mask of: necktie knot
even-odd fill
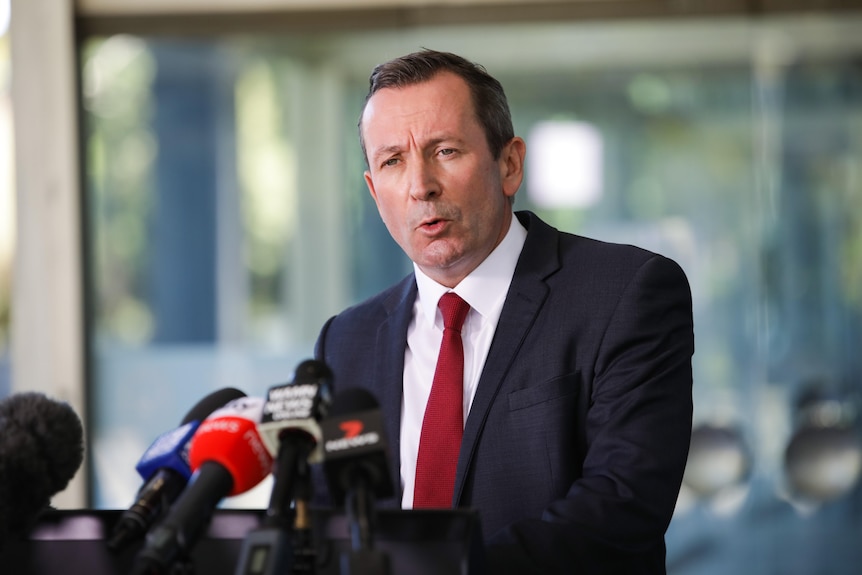
[[[453,292],[446,292],[437,303],[442,313],[445,329],[451,329],[460,333],[462,327],[470,308],[469,304]]]

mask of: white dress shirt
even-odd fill
[[[402,508],[412,508],[418,448],[425,409],[430,393],[443,331],[442,315],[437,306],[440,297],[448,291],[454,291],[471,306],[462,329],[462,337],[464,348],[464,377],[463,414],[466,421],[501,312],[527,232],[514,214],[509,230],[501,242],[487,258],[452,290],[437,283],[426,275],[414,264],[418,293],[413,308],[413,317],[408,328],[404,368],[400,452],[401,463],[400,472],[403,487]]]

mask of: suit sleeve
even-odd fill
[[[664,573],[664,535],[672,515],[685,466],[690,441],[692,406],[692,358],[694,346],[691,294],[685,275],[674,261],[655,255],[641,266],[624,289],[602,335],[595,361],[585,428],[586,448],[581,477],[572,484],[565,498],[553,501],[545,510],[541,519],[520,521],[491,536],[487,550],[491,573]]]

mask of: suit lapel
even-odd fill
[[[403,388],[404,356],[407,329],[412,317],[412,310],[417,291],[414,275],[410,275],[402,281],[391,297],[384,301],[386,317],[380,325],[377,334],[375,359],[375,383],[384,419],[384,427],[388,432],[389,455],[392,466],[391,472],[396,490],[397,500],[400,504],[401,490],[400,463],[400,436]]]
[[[529,232],[516,267],[500,318],[477,388],[466,423],[457,467],[454,500],[456,507],[462,496],[467,472],[470,468],[478,442],[482,434],[491,407],[495,401],[503,383],[548,294],[548,287],[544,280],[559,267],[557,232],[528,211],[516,214]]]

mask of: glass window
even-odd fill
[[[504,83],[518,133],[528,140],[527,173],[515,209],[532,209],[561,229],[610,241],[632,243],[666,254],[681,263],[693,287],[695,324],[695,425],[706,441],[692,446],[692,463],[668,537],[669,573],[846,573],[862,559],[858,452],[857,406],[862,360],[858,352],[862,334],[862,48],[849,31],[861,21],[848,19],[647,23],[468,26],[267,37],[166,38],[121,35],[86,39],[82,58],[89,257],[92,433],[95,506],[126,507],[140,483],[133,466],[154,436],[177,425],[188,408],[208,392],[229,385],[255,396],[288,379],[297,363],[311,355],[318,329],[329,316],[387,286],[410,272],[410,266],[381,223],[363,181],[356,123],[373,64],[423,46],[452,50],[482,63]],[[789,448],[812,434],[819,448],[786,459]],[[267,502],[265,484],[236,505]],[[818,478],[792,472],[823,469]]]

